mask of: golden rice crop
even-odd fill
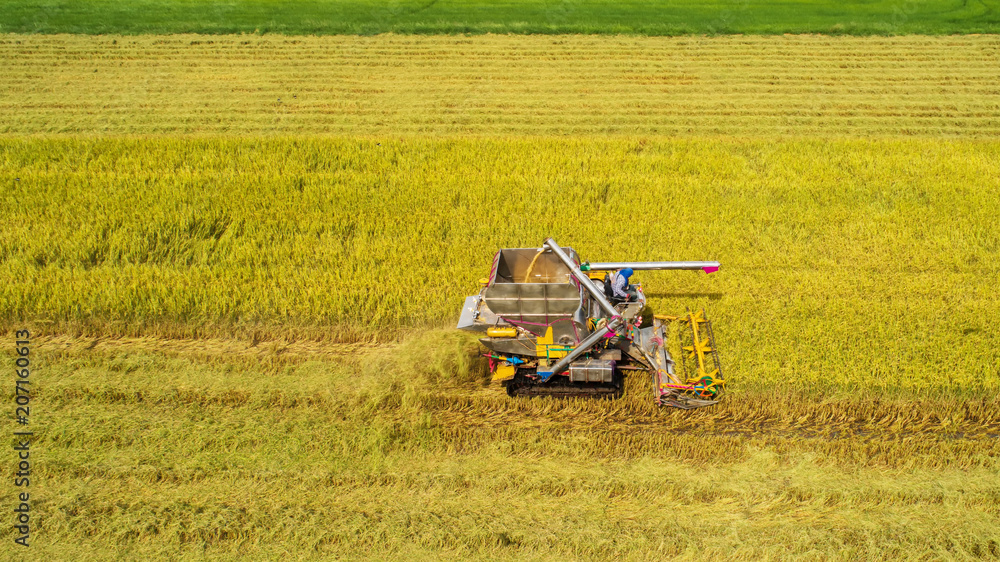
[[[164,139],[45,139],[0,141],[0,182],[7,186],[0,238],[0,272],[14,282],[0,286],[0,315],[9,328],[26,321],[44,331],[77,330],[81,333],[315,338],[348,341],[396,338],[400,329],[453,323],[465,295],[474,293],[497,248],[535,246],[551,235],[588,259],[719,259],[724,265],[719,274],[653,272],[640,276],[655,310],[662,313],[706,306],[715,323],[729,377],[743,388],[775,383],[821,389],[976,389],[976,393],[998,388],[996,280],[998,276],[999,144],[988,142],[884,141],[798,141],[478,139]]]
[[[0,134],[74,133],[93,134],[445,134],[603,135],[608,134],[849,137],[898,136],[996,138],[1000,131],[1000,40],[995,35],[922,37],[737,36],[707,37],[518,36],[401,36],[349,37],[215,36],[51,36],[0,34]]]

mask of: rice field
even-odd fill
[[[162,36],[94,36],[0,35],[0,134],[171,135],[541,135],[630,135],[848,138],[907,137],[996,139],[1000,132],[1000,40],[996,35],[927,37],[733,36],[710,37],[554,36],[346,36],[318,37],[174,35]]]
[[[40,387],[35,408],[42,414],[34,447],[45,455],[36,468],[38,524],[32,554],[66,559],[149,558],[161,559],[382,558],[456,559],[599,558],[777,559],[799,557],[859,559],[996,557],[998,547],[997,398],[900,400],[863,395],[817,400],[795,390],[736,393],[717,408],[684,413],[653,409],[645,377],[630,379],[627,397],[617,402],[543,399],[513,400],[485,384],[473,341],[452,331],[433,331],[402,343],[377,346],[278,340],[257,343],[222,339],[84,338],[61,336],[38,338]],[[0,551],[17,557],[7,529]]]
[[[1000,557],[1000,333],[997,329],[1000,234],[999,44],[995,37],[478,37],[64,36],[4,35],[0,42],[0,277],[1,361],[13,361],[14,329],[33,333],[33,547],[23,551],[4,519],[0,555],[6,559],[356,559],[979,559]],[[720,405],[690,413],[656,408],[645,376],[630,376],[622,400],[512,399],[490,384],[475,338],[452,329],[464,296],[474,293],[497,248],[538,245],[549,235],[591,260],[721,260],[719,273],[663,272],[638,276],[657,314],[704,306],[713,320],[730,393]],[[0,457],[0,473],[11,482],[15,466]]]
[[[644,139],[592,140],[524,139],[144,139],[37,139],[0,141],[0,180],[9,187],[0,244],[0,272],[18,282],[0,286],[0,315],[8,324],[31,320],[39,330],[102,335],[293,337],[339,341],[393,341],[403,330],[453,324],[465,296],[474,293],[497,248],[535,246],[551,235],[588,259],[719,259],[724,269],[711,277],[689,271],[640,275],[654,309],[662,313],[706,306],[714,319],[735,386],[783,382],[841,388],[996,390],[998,383],[997,283],[999,226],[992,218],[1000,206],[1000,145],[994,142],[868,141],[788,142]]]

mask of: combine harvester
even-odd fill
[[[635,271],[656,270],[703,270],[708,274],[720,268],[719,262],[671,262],[581,263],[576,253],[548,238],[542,248],[502,249],[495,255],[489,277],[481,280],[481,293],[467,298],[457,328],[485,334],[480,342],[488,348],[493,381],[502,382],[510,396],[600,396],[619,397],[623,393],[625,372],[646,371],[651,375],[658,404],[687,409],[715,404],[725,386],[710,324],[702,311],[679,317],[655,316],[646,328],[640,315],[647,302],[640,286],[634,286],[636,299],[624,302],[612,298],[609,273],[628,267]],[[687,323],[683,333],[690,343],[684,347],[691,364],[683,363],[684,375],[679,375],[667,347],[667,324],[673,320]]]

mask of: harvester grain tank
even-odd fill
[[[613,299],[609,273],[629,267],[635,271],[670,270],[702,270],[710,274],[721,266],[715,261],[582,263],[573,248],[562,248],[550,237],[541,248],[504,248],[495,254],[489,276],[481,280],[480,293],[466,298],[458,328],[483,334],[480,341],[488,350],[492,379],[504,385],[511,396],[553,395],[621,396],[626,373],[648,372],[653,382],[657,403],[687,409],[715,404],[725,386],[710,324],[702,310],[679,316],[656,316],[644,324],[640,314],[647,302],[641,286],[636,285],[634,300]],[[667,347],[667,326],[671,321],[685,324],[685,362],[678,369]]]

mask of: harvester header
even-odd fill
[[[688,409],[715,404],[725,385],[711,327],[703,311],[682,316],[657,316],[644,322],[640,314],[647,303],[641,285],[628,283],[627,271],[701,270],[711,274],[720,268],[719,262],[709,261],[582,263],[573,248],[563,248],[549,237],[540,248],[503,248],[495,254],[489,277],[482,279],[480,294],[467,297],[457,328],[484,334],[480,341],[488,350],[493,380],[503,384],[511,396],[556,395],[621,396],[625,372],[647,371],[654,382],[656,400],[663,405]],[[666,345],[668,321],[686,322],[689,345],[683,347],[689,362],[684,360],[680,375]]]

